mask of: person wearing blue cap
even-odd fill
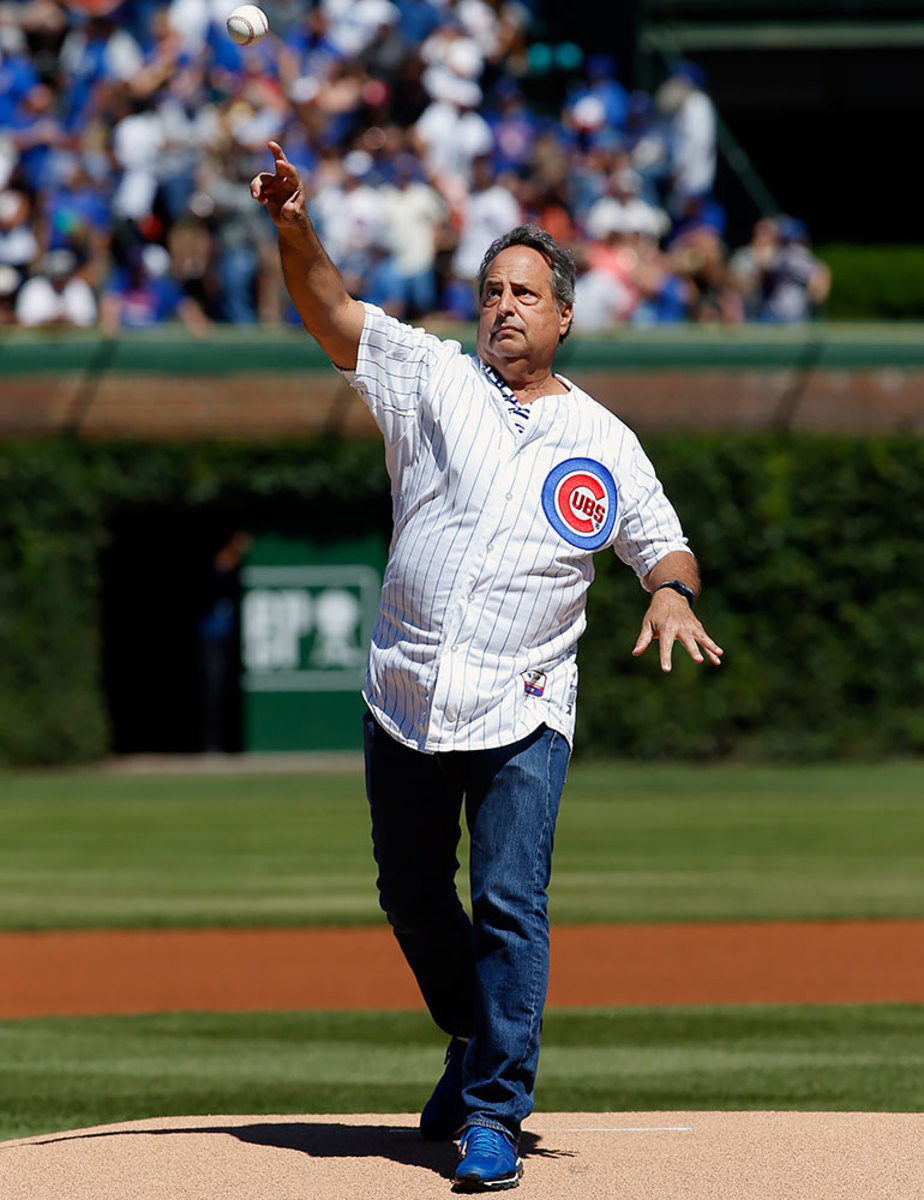
[[[716,143],[716,114],[711,100],[704,90],[705,75],[694,63],[682,62],[675,65],[656,93],[656,106],[666,120],[670,179],[667,207],[674,216],[687,210],[690,199],[708,197],[714,185],[717,158]]]
[[[777,248],[762,276],[761,297],[758,313],[759,320],[772,323],[797,323],[811,319],[813,314],[826,300],[830,290],[831,276],[829,268],[814,255],[810,249],[808,231],[804,223],[796,217],[784,215],[776,218]]]
[[[572,109],[589,97],[595,100],[600,104],[603,128],[623,132],[627,126],[629,111],[629,99],[627,90],[618,77],[618,63],[610,54],[596,53],[588,57],[585,64],[585,82],[577,88],[569,99],[567,108]]]

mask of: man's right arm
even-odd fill
[[[278,143],[271,141],[267,144],[274,157],[274,173],[264,172],[254,178],[251,187],[252,196],[263,204],[277,228],[281,260],[286,287],[305,327],[337,367],[348,371],[356,368],[359,344],[365,318],[365,307],[347,293],[339,272],[322,246],[308,217],[304,191],[297,172]]]

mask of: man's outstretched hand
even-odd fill
[[[274,172],[261,172],[251,182],[251,195],[265,207],[275,225],[282,231],[299,227],[304,219],[305,209],[304,191],[296,169],[288,160],[281,145],[269,140],[268,147],[274,158]]]
[[[644,617],[639,637],[632,653],[637,657],[643,653],[654,639],[659,642],[659,657],[662,671],[667,672],[671,671],[673,646],[676,641],[683,645],[693,660],[700,663],[704,661],[704,651],[712,665],[719,666],[724,652],[707,633],[685,599],[670,589],[663,588],[653,594],[649,607]]]

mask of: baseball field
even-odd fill
[[[111,768],[0,774],[0,1139],[27,1138],[102,1125],[212,1114],[370,1114],[407,1114],[418,1110],[439,1070],[444,1038],[431,1027],[378,911],[360,770],[350,765],[336,771],[139,773]],[[537,1113],[809,1112],[918,1114],[924,1111],[924,763],[781,767],[583,764],[572,766],[560,819],[552,886],[553,970],[537,1099]]]

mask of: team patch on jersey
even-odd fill
[[[571,544],[586,550],[596,550],[605,544],[611,534],[617,515],[617,489],[611,473],[600,463],[588,458],[571,458],[557,465],[549,473],[542,487],[542,504],[545,515],[556,532]]]

